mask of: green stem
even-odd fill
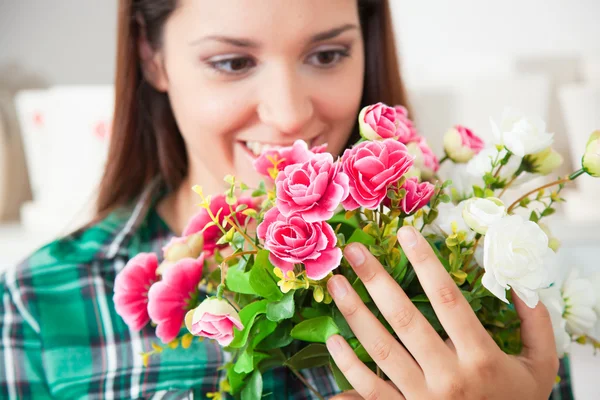
[[[449,157],[446,153],[443,158],[439,161],[439,165],[443,164],[443,163],[449,159]]]
[[[519,198],[512,203],[507,210],[507,214],[510,214],[511,212],[522,200],[539,191],[553,186],[562,184],[570,181],[574,179],[578,176],[581,175],[580,171],[576,172],[569,176],[569,177],[557,180],[541,186],[537,188],[530,191]],[[570,178],[574,176],[575,178]]]
[[[570,175],[569,175],[568,179],[570,180],[574,180],[580,176],[581,175],[585,173],[584,169],[583,168],[579,170],[574,172]]]
[[[310,384],[296,369],[288,365],[288,367],[305,386],[312,392],[316,395],[319,400],[325,400],[325,398],[311,385]]]

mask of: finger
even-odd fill
[[[420,390],[424,385],[424,376],[419,366],[411,356],[377,319],[366,306],[343,275],[334,275],[328,282],[328,289],[340,311],[359,341],[373,360],[402,391],[413,390]]]
[[[332,400],[363,400],[363,397],[355,390],[348,390],[329,399]],[[385,383],[389,385],[394,391],[398,391],[394,384],[389,381],[385,381]],[[403,397],[399,397],[400,399]]]
[[[412,355],[426,374],[434,373],[445,367],[451,359],[452,354],[441,338],[424,316],[419,311],[398,284],[387,272],[376,258],[362,245],[358,243],[354,243],[347,246],[345,250],[345,255],[383,315],[398,336],[402,343]]]
[[[524,303],[512,289],[512,298],[517,312],[521,321],[521,340],[523,345],[522,356],[537,361],[547,361],[555,359],[558,364],[554,334],[550,315],[544,304],[540,301],[535,308],[531,308]]]
[[[340,335],[333,335],[327,340],[326,345],[337,366],[360,397],[366,399],[406,399],[400,393],[385,382],[369,369],[366,365],[361,362],[347,342]]]
[[[401,245],[413,267],[422,286],[429,299],[440,322],[453,342],[459,353],[467,354],[473,350],[475,346],[480,346],[480,349],[489,349],[497,347],[476,316],[471,307],[458,288],[456,284],[436,256],[429,243],[417,230],[410,226],[404,226],[398,232],[398,238]]]

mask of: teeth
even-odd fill
[[[282,146],[273,145],[259,142],[255,141],[249,141],[245,142],[246,147],[257,157],[269,150],[281,148]],[[311,140],[307,142],[308,147],[310,148],[314,140]]]

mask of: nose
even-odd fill
[[[314,111],[314,107],[306,86],[302,82],[301,76],[297,75],[292,68],[281,67],[276,70],[272,70],[265,74],[265,80],[261,86],[257,111],[260,120],[283,134],[292,135],[300,133],[312,118]]]

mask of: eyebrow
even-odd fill
[[[248,48],[256,48],[261,47],[259,43],[250,39],[240,38],[218,35],[209,35],[193,41],[189,44],[196,45],[205,41],[216,41],[232,45],[237,47]],[[349,30],[357,30],[358,26],[354,24],[344,24],[344,25],[322,32],[315,34],[309,38],[309,43],[312,44],[334,38]]]

